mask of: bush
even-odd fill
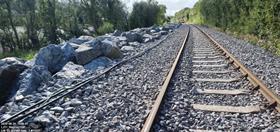
[[[105,22],[101,25],[103,26],[100,26],[97,30],[98,34],[102,35],[108,33],[115,31],[114,30],[114,25],[108,22]]]

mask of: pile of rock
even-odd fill
[[[16,88],[16,82],[18,77],[24,70],[28,68],[28,67],[24,65],[24,63],[25,61],[21,59],[12,57],[8,57],[10,58],[7,58],[0,60],[0,105],[2,105],[4,104],[6,99],[14,92],[16,91],[15,86]]]
[[[30,61],[25,62],[24,60],[17,58],[5,58],[0,61],[0,100],[5,100],[11,96],[16,95],[13,99],[20,100],[23,98],[19,98],[27,95],[36,90],[43,83],[48,83],[52,80],[54,75],[60,78],[76,78],[82,75],[87,70],[96,70],[100,68],[103,68],[111,64],[114,60],[123,58],[124,54],[122,53],[132,52],[143,43],[153,42],[172,31],[179,26],[174,24],[169,24],[169,25],[161,27],[138,28],[130,31],[124,32],[117,30],[115,32],[101,36],[96,37],[86,36],[81,36],[78,38],[73,38],[68,41],[58,45],[50,44],[47,46],[40,49],[35,58]]]

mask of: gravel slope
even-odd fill
[[[187,26],[182,26],[176,30],[174,34],[157,47],[144,55],[131,61],[120,67],[112,71],[107,75],[98,80],[91,85],[86,87],[84,91],[79,91],[73,95],[74,99],[70,98],[66,98],[52,107],[57,108],[54,106],[62,107],[63,110],[58,112],[45,110],[43,113],[50,113],[56,117],[53,117],[56,122],[50,124],[46,127],[50,131],[63,129],[67,131],[139,131],[150,109],[161,85],[164,76],[170,67],[183,41],[187,31]],[[41,112],[37,118],[42,116]]]
[[[216,31],[212,29],[202,27],[202,29],[212,36],[215,40],[221,44],[227,49],[236,57],[248,68],[254,72],[259,78],[263,80],[268,87],[276,91],[277,94],[280,95],[280,57],[278,56],[272,55],[271,53],[267,52],[263,49],[255,45],[253,45],[247,42],[227,35],[221,32]]]
[[[171,84],[168,89],[168,91],[155,124],[153,127],[154,131],[158,131],[162,132],[169,131],[189,131],[190,129],[232,131],[248,131],[275,130],[280,128],[279,120],[280,114],[273,112],[270,110],[264,110],[258,113],[245,114],[221,112],[213,112],[201,111],[193,109],[191,105],[193,103],[204,104],[227,105],[238,106],[263,105],[263,98],[259,92],[252,92],[248,95],[237,96],[235,95],[208,95],[196,93],[196,88],[221,89],[238,89],[242,88],[246,89],[251,87],[246,80],[242,80],[239,82],[228,85],[217,83],[212,83],[190,82],[191,77],[195,77],[192,73],[192,53],[193,45],[202,45],[210,42],[196,29],[192,28],[190,39],[188,42],[187,46],[176,73],[172,80]]]

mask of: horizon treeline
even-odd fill
[[[257,43],[261,44],[261,46],[270,51],[279,55],[280,55],[280,1],[278,0],[199,0],[192,9],[186,8],[176,13],[173,19],[176,21],[185,22],[208,25],[220,28],[224,31],[229,31],[236,34],[240,36],[249,35],[253,35],[247,37]]]
[[[3,53],[0,54],[24,50],[37,49],[48,44],[57,44],[65,40],[83,35],[89,35],[93,36],[100,35],[110,32],[112,32],[116,29],[124,31],[139,27],[145,27],[155,25],[161,25],[167,20],[165,16],[166,8],[164,5],[160,5],[156,0],[148,0],[134,3],[132,13],[128,12],[126,5],[119,0],[0,0],[0,47]]]

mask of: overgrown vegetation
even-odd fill
[[[196,4],[192,9],[186,8],[175,14],[174,21],[186,22],[209,25],[220,28],[224,31],[229,31],[236,35],[241,36],[253,41],[257,41],[261,46],[270,51],[279,55],[280,55],[280,1],[278,0],[199,0]]]
[[[162,24],[166,21],[165,14],[166,7],[158,4],[155,0],[148,0],[145,2],[139,2],[134,4],[132,13],[129,14],[125,5],[119,0],[0,0],[0,58],[8,56],[26,56],[34,55],[28,50],[36,51],[41,47],[51,43],[57,44],[65,40],[83,35],[100,35],[111,32],[115,29],[123,30],[127,30],[138,27],[150,26],[156,24]]]

